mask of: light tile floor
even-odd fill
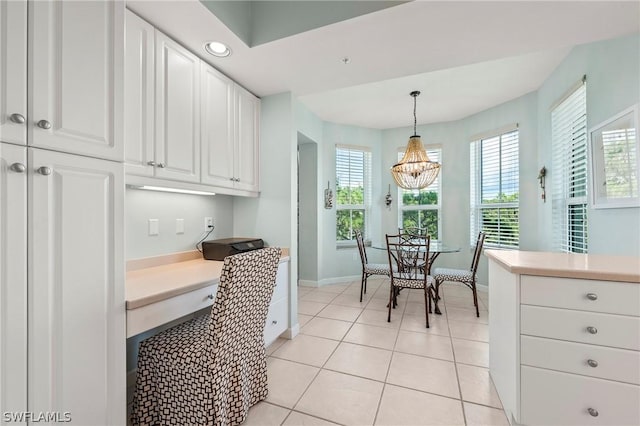
[[[391,323],[387,323],[388,279],[371,277],[363,303],[359,302],[360,281],[315,288],[299,287],[299,314],[300,334],[292,340],[279,339],[267,349],[268,361],[269,396],[266,400],[252,407],[245,425],[509,425],[488,372],[489,345],[487,295],[479,292],[480,318],[476,318],[470,289],[447,282],[442,288],[441,315],[430,314],[430,329],[425,328],[423,291],[403,290],[399,297],[398,309],[392,310]]]

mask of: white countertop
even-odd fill
[[[205,260],[199,252],[193,251],[128,261],[125,287],[126,309],[130,310],[218,283],[224,262],[218,261]],[[288,249],[282,249],[281,262],[289,260]]]
[[[486,249],[484,255],[492,259],[511,272],[517,274],[571,278],[594,279],[625,282],[640,283],[640,257],[566,253],[539,252],[510,250],[494,250]]]

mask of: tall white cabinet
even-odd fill
[[[0,69],[3,112],[0,128],[0,372],[2,383],[0,390],[0,423],[10,419],[4,413],[55,413],[60,420],[68,412],[73,424],[93,424],[116,425],[126,423],[124,261],[123,227],[124,173],[123,167],[122,106],[124,7],[123,2],[67,2],[0,2],[1,36]],[[5,79],[16,75],[17,85]]]

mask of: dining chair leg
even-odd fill
[[[477,291],[475,283],[475,280],[472,284],[472,288],[473,294],[474,303],[476,310],[476,314],[478,318],[479,316],[479,311],[478,304]]]
[[[364,277],[364,294],[368,293],[367,292],[367,283],[369,275],[370,274],[365,274]]]
[[[428,291],[426,287],[424,289],[425,307],[426,327],[427,328],[429,328],[429,300]]]
[[[439,288],[442,283],[441,281],[437,280],[436,280],[435,284],[435,288],[434,293],[435,291],[434,302],[434,310],[435,314],[440,315],[441,315],[441,312],[438,306],[438,302],[441,298],[439,296]]]
[[[360,302],[362,302],[363,296],[363,291],[365,283],[365,273],[363,270],[361,281],[360,299]]]
[[[388,317],[387,321],[390,322],[392,305],[393,301],[394,287],[392,283],[390,285],[389,301],[388,306]]]

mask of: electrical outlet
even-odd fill
[[[214,228],[213,218],[211,217],[205,217],[204,220],[204,231],[207,232]]]
[[[180,218],[176,219],[176,234],[184,234],[184,220],[185,219]]]

